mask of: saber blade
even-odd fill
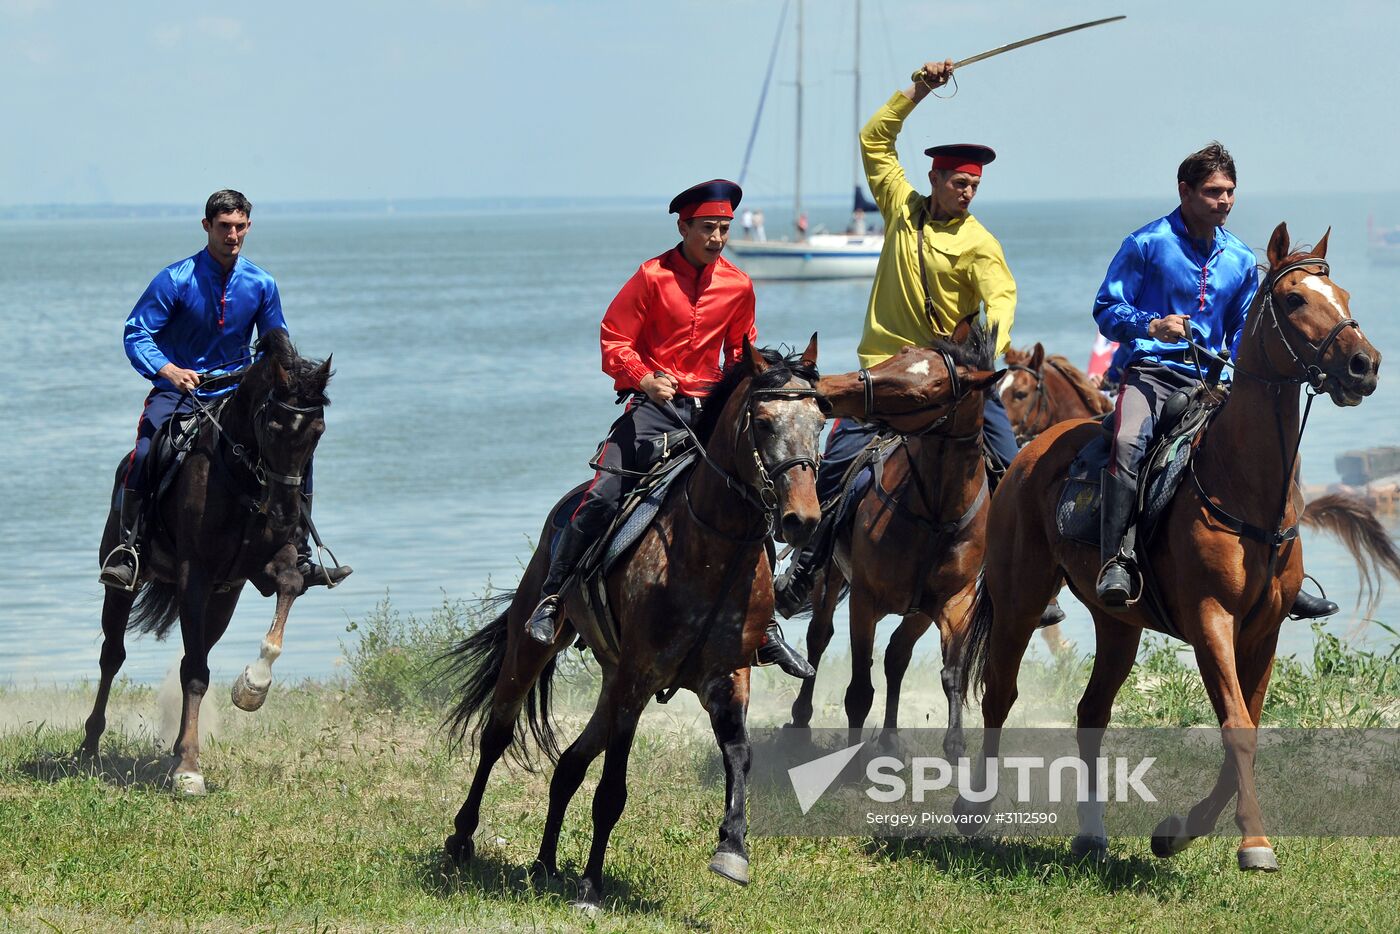
[[[954,70],[1000,54],[1056,37],[1074,32],[1125,19],[1126,15],[1118,15],[1062,28],[1017,41],[982,52],[954,63]],[[911,80],[918,81],[923,73],[922,68],[912,73]]]

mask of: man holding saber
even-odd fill
[[[983,167],[996,157],[990,147],[974,144],[942,145],[924,150],[931,159],[929,196],[918,193],[906,177],[894,145],[905,120],[917,104],[952,77],[954,62],[926,62],[913,84],[894,95],[865,125],[859,137],[868,184],[883,216],[886,234],[868,305],[864,331],[858,350],[861,366],[867,369],[898,353],[904,346],[930,346],[935,338],[947,338],[959,322],[978,313],[984,306],[998,355],[1009,346],[1017,290],[999,243],[968,211],[982,180]],[[833,517],[827,515],[811,541],[775,583],[776,607],[786,617],[804,605],[816,572],[827,562],[834,539]],[[832,428],[818,475],[818,494],[824,503],[834,497],[847,468],[874,435],[875,427],[848,420],[838,420]],[[1014,434],[998,394],[988,392],[984,412],[984,440],[1005,466],[1017,453]]]

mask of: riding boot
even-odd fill
[[[579,528],[572,522],[563,528],[545,580],[541,587],[542,597],[526,624],[527,635],[535,641],[545,645],[552,644],[556,633],[556,622],[560,599],[560,593],[578,561],[596,537],[591,531]]]
[[[1324,596],[1316,596],[1300,590],[1295,598],[1288,615],[1295,620],[1327,618],[1339,612],[1339,606]]]
[[[303,577],[303,589],[322,585],[333,588],[354,572],[350,566],[332,565],[326,566],[318,565],[313,561],[310,540],[310,516],[312,500],[311,495],[302,492],[305,520],[302,525],[300,538],[297,544],[297,569]]]
[[[1132,522],[1136,499],[1136,485],[1132,480],[1123,478],[1104,470],[1101,474],[1101,556],[1103,563],[1096,586],[1097,598],[1111,608],[1124,608],[1132,597],[1133,532]]]
[[[99,576],[99,581],[105,586],[128,591],[135,590],[139,569],[138,540],[140,535],[144,496],[138,492],[122,489],[120,494],[119,543],[105,558]]]
[[[1057,598],[1052,598],[1042,613],[1037,628],[1046,628],[1060,623],[1066,618],[1064,612],[1060,606]]]
[[[808,543],[795,553],[787,569],[774,580],[774,601],[777,612],[785,619],[789,619],[806,605],[816,574],[830,559],[833,533],[835,506],[831,512],[824,514]]]
[[[776,665],[785,673],[795,678],[804,680],[815,676],[815,669],[797,650],[786,641],[777,620],[772,620],[766,629],[764,642],[755,652],[754,664],[759,667],[770,665]]]

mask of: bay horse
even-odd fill
[[[258,709],[271,683],[270,665],[281,652],[283,631],[292,603],[305,590],[302,575],[296,569],[296,534],[302,520],[301,478],[325,427],[326,386],[332,374],[330,358],[320,363],[299,357],[286,332],[278,328],[259,338],[256,359],[223,402],[203,407],[199,431],[168,491],[151,508],[148,539],[134,591],[105,587],[100,680],[94,707],[86,722],[80,754],[97,756],[111,685],[126,656],[124,638],[128,629],[164,638],[178,618],[185,652],[180,667],[183,702],[172,779],[175,791],[192,795],[205,794],[205,782],[199,767],[199,708],[210,682],[208,654],[224,633],[246,582],[251,582],[265,596],[277,593],[274,618],[258,658],[234,683],[234,702],[244,709]],[[115,496],[102,539],[99,561],[115,547],[121,534]],[[121,485],[127,465],[125,457],[116,472]]]
[[[993,371],[994,343],[990,333],[965,320],[948,340],[936,340],[932,348],[908,347],[879,365],[857,373],[824,377],[818,386],[837,416],[858,418],[900,430],[903,436],[857,506],[853,521],[838,531],[833,557],[813,591],[807,646],[809,662],[816,668],[834,633],[834,615],[844,582],[849,582],[849,622],[852,674],[844,699],[848,729],[859,732],[875,698],[871,677],[876,623],[891,613],[902,617],[886,648],[884,729],[889,739],[897,726],[902,683],[916,644],[936,619],[944,663],[942,682],[948,701],[949,727],[944,746],[955,755],[962,751],[961,713],[963,705],[955,670],[983,554],[989,488],[982,452],[983,396],[1003,374]],[[805,680],[792,707],[791,727],[806,728],[811,720],[816,677]]]
[[[1158,582],[1162,614],[1148,612],[1148,599],[1115,611],[1095,600],[1099,549],[1065,540],[1057,533],[1056,506],[1072,460],[1101,427],[1094,422],[1072,421],[1053,426],[1021,452],[994,496],[988,521],[987,561],[959,674],[981,689],[985,738],[978,767],[984,780],[989,759],[998,755],[1000,731],[1016,698],[1017,671],[1044,601],[1065,581],[1095,619],[1097,646],[1091,676],[1077,709],[1080,757],[1088,766],[1092,789],[1104,789],[1098,756],[1114,698],[1133,667],[1142,630],[1167,631],[1163,621],[1191,646],[1222,731],[1224,758],[1212,791],[1184,817],[1173,815],[1160,822],[1151,841],[1154,854],[1168,858],[1213,829],[1232,797],[1242,837],[1237,856],[1240,869],[1273,871],[1279,865],[1265,832],[1254,780],[1254,752],[1281,622],[1301,585],[1303,569],[1295,486],[1300,425],[1300,387],[1307,385],[1310,398],[1325,391],[1338,406],[1357,406],[1376,389],[1380,356],[1349,312],[1348,293],[1330,279],[1325,235],[1312,251],[1291,250],[1286,225],[1279,224],[1267,244],[1267,270],[1246,319],[1235,368],[1234,386],[1200,439],[1186,478],[1160,518],[1153,539],[1138,549],[1144,579]],[[1071,848],[1073,856],[1102,858],[1108,849],[1101,802],[1080,805],[1080,826]],[[989,805],[959,799],[956,810],[965,815],[984,813]]]
[[[1010,347],[1005,354],[1008,373],[997,386],[1019,446],[1024,446],[1052,425],[1073,418],[1093,418],[1110,412],[1114,406],[1108,397],[1091,384],[1085,374],[1062,355],[1047,355],[1043,344],[1037,342],[1031,351],[1020,351]]]
[[[493,766],[509,748],[522,749],[527,737],[519,716],[526,707],[529,730],[541,751],[556,761],[542,842],[531,872],[555,876],[559,835],[566,809],[595,757],[607,753],[593,804],[593,838],[576,905],[596,909],[603,897],[603,866],[608,839],[627,801],[626,767],[640,716],[654,694],[683,687],[696,693],[709,715],[726,771],[726,805],[710,870],[741,885],[749,882],[745,802],[751,752],[746,722],[750,663],[773,613],[772,570],[766,547],[771,527],[784,539],[800,545],[812,534],[820,515],[814,480],[820,431],[825,418],[816,389],[816,335],[799,358],[744,345],[741,362],[731,365],[704,400],[696,435],[705,456],[672,484],[652,525],[606,576],[606,598],[619,627],[618,650],[588,642],[602,668],[602,683],[594,711],[579,737],[559,756],[548,705],[556,656],[591,628],[592,610],[576,585],[565,587],[555,641],[547,647],[526,636],[525,628],[549,565],[551,525],[547,520],[534,553],[506,611],[453,648],[447,657],[461,698],[448,717],[459,738],[474,729],[479,759],[470,789],[444,847],[457,864],[472,860],[482,798]]]

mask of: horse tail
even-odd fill
[[[156,580],[151,580],[140,586],[127,626],[128,631],[154,635],[159,640],[164,639],[179,616],[179,596],[175,584]]]
[[[1379,600],[1384,571],[1400,581],[1400,553],[1366,501],[1351,494],[1327,494],[1308,503],[1300,517],[1300,523],[1314,529],[1330,532],[1347,548],[1356,563],[1363,593],[1366,598],[1368,616]]]
[[[459,699],[449,712],[446,723],[452,736],[460,743],[469,735],[478,736],[489,718],[498,681],[505,665],[509,641],[509,611],[516,592],[507,591],[484,600],[482,604],[487,613],[502,607],[492,621],[480,627],[439,657],[438,678],[448,683]],[[555,673],[557,656],[550,658],[525,697],[526,718],[524,723],[517,717],[508,749],[519,764],[533,772],[536,768],[526,751],[527,738],[532,737],[540,750],[553,762],[558,760],[559,748],[550,713],[553,677]]]
[[[958,663],[957,674],[958,688],[965,703],[970,698],[969,685],[975,684],[979,697],[985,687],[985,670],[990,648],[994,616],[993,603],[985,581],[985,574],[979,574],[968,629]]]

